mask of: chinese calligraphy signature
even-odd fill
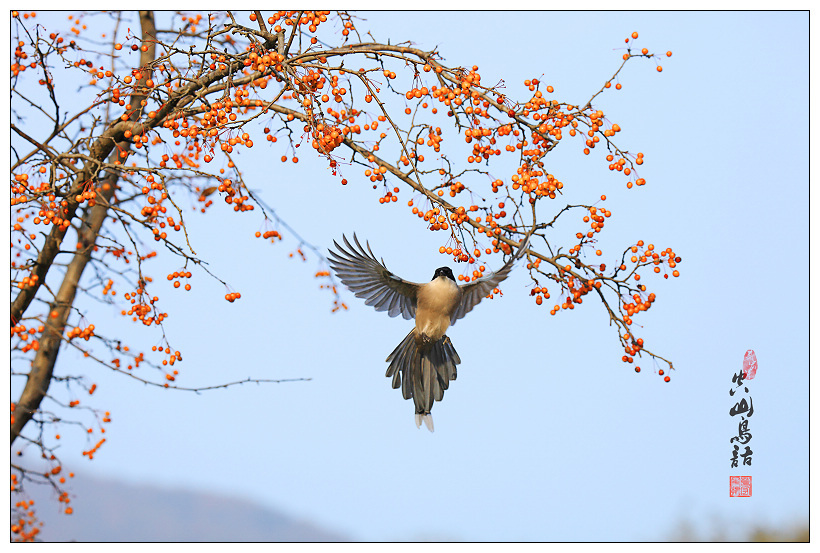
[[[752,438],[752,434],[749,430],[749,420],[752,416],[754,412],[753,403],[750,395],[747,402],[746,396],[742,398],[731,407],[729,411],[730,416],[735,417],[739,417],[737,435],[730,439],[730,443],[734,444],[732,454],[731,463],[731,467],[735,468],[739,466],[739,457],[742,458],[742,465],[752,465],[752,458],[753,452],[749,445],[748,445]],[[744,393],[749,394],[749,387],[743,386],[744,380],[743,371],[733,374],[732,381],[735,386],[729,390],[729,394],[733,397],[737,394],[739,389],[742,388]],[[740,452],[740,446],[745,446],[744,450]]]

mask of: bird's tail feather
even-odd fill
[[[433,431],[433,423],[430,414],[434,401],[441,401],[450,381],[456,379],[457,375],[456,367],[461,361],[449,338],[445,336],[428,347],[419,348],[416,341],[416,329],[414,328],[386,359],[390,364],[386,372],[386,377],[392,377],[392,385],[394,389],[401,387],[403,398],[408,399],[413,398],[416,410],[416,423],[418,427],[423,421],[430,431]]]
[[[416,413],[415,418],[415,423],[418,429],[423,422],[430,432],[434,432],[434,427],[432,415],[430,414],[423,415],[419,413]]]

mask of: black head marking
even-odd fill
[[[451,279],[454,283],[455,279],[452,270],[448,267],[439,267],[435,272],[432,280],[434,280],[438,277],[442,276]]]

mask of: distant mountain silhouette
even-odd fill
[[[27,484],[26,490],[30,498],[34,499],[37,516],[44,524],[38,537],[40,541],[57,542],[73,541],[84,542],[305,542],[352,541],[349,536],[323,529],[311,523],[297,520],[282,513],[246,500],[210,493],[129,484],[117,481],[100,479],[78,474],[70,483],[72,515],[63,514],[52,487]]]

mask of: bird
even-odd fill
[[[385,377],[392,378],[392,389],[401,387],[403,399],[414,399],[416,428],[420,428],[422,421],[431,433],[434,427],[431,411],[434,401],[441,401],[452,380],[457,380],[457,366],[462,362],[446,331],[487,296],[508,276],[514,264],[527,250],[530,236],[521,241],[518,252],[499,271],[462,285],[458,285],[451,269],[445,266],[436,269],[430,282],[419,284],[401,279],[386,268],[384,261],[376,258],[367,242],[365,251],[354,232],[353,244],[343,235],[344,247],[334,240],[336,251],[329,249],[328,263],[341,282],[368,305],[393,317],[400,315],[406,320],[415,319],[415,325],[387,358],[388,366]]]

